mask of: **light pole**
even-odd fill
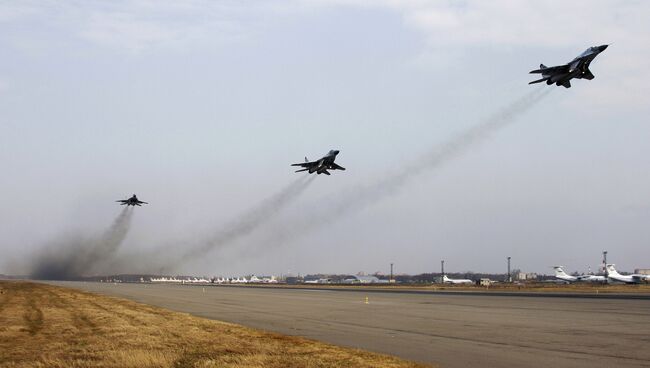
[[[390,263],[390,276],[389,283],[392,283],[393,281],[393,263]]]
[[[512,282],[511,273],[511,258],[509,255],[507,258],[507,282]]]
[[[444,267],[444,262],[446,261],[442,260],[441,261],[441,283],[444,283],[444,274],[445,276]]]

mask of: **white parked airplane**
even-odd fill
[[[274,277],[276,276],[271,276],[269,277],[264,277],[262,280],[263,282],[268,283],[278,283],[278,280]]]
[[[587,275],[583,275],[575,276],[569,275],[563,270],[563,266],[554,266],[555,274],[556,278],[570,283],[575,282],[598,282],[603,283],[607,282],[607,278],[605,276]]]
[[[454,284],[474,284],[475,282],[471,280],[467,279],[451,279],[446,276],[447,275],[443,275],[443,283]]]
[[[606,267],[607,277],[611,280],[619,282],[627,283],[629,284],[640,283],[644,281],[650,281],[650,275],[635,274],[629,275],[623,275],[619,274],[615,268],[615,264],[607,264]]]
[[[230,283],[248,283],[248,279],[247,279],[244,277],[239,277],[235,278],[232,278],[230,281]]]
[[[251,283],[260,283],[263,281],[254,275],[252,275],[249,280],[248,282]]]

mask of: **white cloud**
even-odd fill
[[[435,70],[448,67],[460,60],[474,49],[481,47],[501,48],[506,52],[522,48],[542,48],[549,51],[561,49],[563,55],[567,52],[565,59],[539,60],[550,64],[567,62],[589,46],[604,44],[615,44],[607,51],[606,66],[602,55],[596,63],[598,87],[579,91],[579,96],[591,102],[596,109],[605,109],[613,106],[647,109],[645,98],[650,92],[650,74],[646,67],[650,54],[650,49],[645,45],[650,45],[650,1],[577,0],[565,2],[551,1],[490,0],[448,1],[426,0],[405,1],[391,0],[353,0],[349,1],[333,0],[320,0],[307,3],[322,6],[347,6],[390,9],[400,14],[406,26],[421,33],[426,46],[412,63],[421,67],[429,67]],[[610,73],[600,79],[598,73]]]
[[[6,3],[0,6],[0,24],[9,22],[24,21],[46,24],[64,32],[68,36],[84,40],[95,44],[129,52],[140,53],[157,49],[177,49],[197,43],[217,44],[243,38],[270,17],[277,14],[292,13],[295,9],[282,2],[249,3],[245,2],[219,2],[196,0],[183,2],[163,1],[133,0],[129,1],[99,2],[100,1],[38,3],[30,6],[16,2]]]
[[[77,2],[7,2],[0,4],[0,24],[25,20],[53,25],[67,36],[96,45],[134,54],[140,54],[158,50],[182,50],[194,47],[212,47],[234,42],[261,31],[269,22],[278,22],[278,17],[300,17],[326,8],[339,7],[388,10],[397,13],[403,20],[404,26],[417,31],[424,41],[424,47],[412,61],[412,65],[437,70],[450,66],[480,47],[501,48],[506,52],[531,47],[537,47],[556,52],[555,57],[538,61],[553,64],[567,61],[588,46],[605,43],[615,43],[607,52],[618,56],[607,58],[607,65],[600,65],[603,60],[597,60],[596,75],[603,88],[581,93],[605,104],[645,106],[642,96],[647,95],[650,78],[645,65],[650,56],[650,49],[644,46],[650,44],[650,1],[597,1],[577,0],[560,3],[556,1],[482,0],[460,1],[417,0],[411,1],[383,0],[288,0],[257,2],[236,1],[220,2],[197,0],[180,2],[174,1],[127,0],[110,2],[91,1]],[[10,43],[23,48],[42,48],[48,46],[37,35]],[[616,73],[617,78],[599,78],[601,72]],[[557,55],[560,50],[567,58],[559,59]]]
[[[550,47],[582,45],[593,40],[599,40],[603,43],[635,34],[642,36],[646,41],[650,35],[647,17],[650,12],[650,2],[580,0],[568,2],[506,0],[449,2],[432,0],[412,1],[381,0],[375,1],[355,1],[321,0],[320,4],[333,4],[339,6],[343,4],[367,7],[373,6],[393,9],[401,14],[406,25],[423,32],[430,45],[467,46],[471,45],[490,44],[514,46],[535,45]]]
[[[222,6],[217,3],[200,1],[179,3],[175,2],[163,2],[136,1],[124,3],[107,10],[90,12],[89,17],[79,25],[79,33],[82,38],[92,42],[117,48],[124,48],[130,51],[139,52],[159,48],[179,48],[201,42],[211,44],[227,42],[245,35],[248,31],[245,26],[249,20],[243,12],[244,8],[237,6]]]
[[[0,2],[0,22],[8,22],[21,19],[38,13],[39,10],[36,4],[25,2],[17,2],[19,1],[12,2],[6,1],[8,2]]]
[[[132,49],[143,49],[195,39],[207,34],[228,37],[245,32],[252,27],[281,14],[298,16],[327,7],[353,7],[390,9],[399,13],[405,25],[421,32],[430,47],[463,47],[481,45],[564,47],[580,47],[592,43],[606,43],[629,39],[650,42],[650,26],[646,18],[650,13],[650,2],[576,0],[560,4],[556,1],[533,1],[503,0],[454,2],[431,0],[399,1],[393,0],[289,0],[257,2],[220,2],[197,0],[180,2],[172,1],[129,0],[109,2],[88,1],[72,3],[42,3],[6,2],[0,6],[0,22],[29,17],[37,17],[44,21],[55,21],[74,30],[83,38],[100,43]]]
[[[146,20],[139,19],[135,19],[132,14],[124,13],[95,13],[90,16],[85,27],[80,32],[81,36],[88,40],[112,46],[123,47],[132,51],[139,51],[145,48],[152,47],[161,43],[180,38],[179,30],[169,27],[165,27],[158,23]]]

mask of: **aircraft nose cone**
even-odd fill
[[[608,48],[609,45],[602,45],[598,47],[599,52],[603,52],[604,50]]]

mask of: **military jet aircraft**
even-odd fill
[[[346,169],[334,163],[336,157],[340,152],[337,150],[330,150],[325,156],[320,159],[316,161],[309,161],[305,156],[305,163],[299,163],[293,164],[290,166],[299,166],[305,168],[295,171],[297,172],[308,171],[309,175],[313,173],[330,175],[329,170],[344,170]]]
[[[566,88],[571,88],[570,80],[574,78],[591,80],[595,77],[589,69],[589,66],[593,59],[606,49],[609,45],[593,46],[589,48],[569,63],[562,65],[550,67],[546,67],[544,64],[540,64],[540,69],[530,71],[531,74],[541,74],[543,78],[528,83],[531,84],[545,82],[549,85],[554,83],[558,86],[563,86]]]
[[[127,199],[122,200],[118,200],[115,202],[119,202],[122,204],[120,205],[133,206],[140,206],[143,204],[149,204],[146,202],[140,201],[134,193],[133,196]]]

